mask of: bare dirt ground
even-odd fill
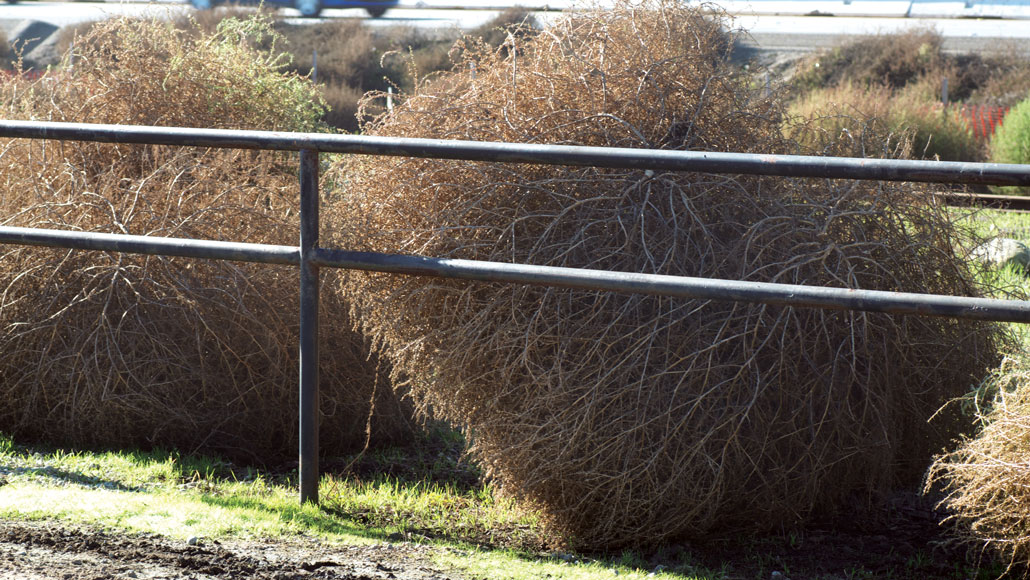
[[[0,580],[184,579],[204,580],[238,578],[281,580],[293,579],[400,580],[453,580],[460,576],[435,569],[428,562],[429,548],[404,543],[363,546],[329,546],[315,541],[265,542],[226,542],[208,541],[195,545],[151,535],[113,534],[86,527],[74,527],[48,522],[0,522]]]

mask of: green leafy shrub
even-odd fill
[[[999,163],[1011,163],[1030,164],[1030,94],[1026,99],[1012,108],[997,127],[990,142],[990,160]],[[1030,194],[1030,188],[1002,188],[1005,192]]]
[[[997,128],[991,141],[991,160],[1000,163],[1018,163],[1025,164],[1030,163],[1030,96],[1026,99],[1011,109]]]

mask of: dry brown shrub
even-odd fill
[[[1030,59],[1020,47],[1003,45],[999,54],[993,56],[987,61],[992,73],[971,95],[969,101],[974,103],[1005,107],[1012,107],[1025,99],[1030,92]]]
[[[357,90],[362,89],[368,81],[382,79],[369,79],[373,71],[379,69],[380,52],[374,42],[373,31],[358,20],[334,19],[311,25],[298,26],[282,22],[277,23],[277,29],[288,39],[290,51],[295,55],[291,68],[301,74],[308,74],[315,65],[313,55],[317,52],[318,81],[324,83],[337,83],[347,85]]]
[[[96,21],[88,21],[62,27],[57,32],[57,40],[56,49],[59,55],[63,55],[74,49],[76,42],[80,42],[98,22]]]
[[[358,103],[363,96],[363,92],[345,84],[333,82],[319,84],[319,88],[322,96],[327,105],[327,110],[322,119],[329,125],[349,132],[354,132],[358,130],[358,120],[357,115]]]
[[[942,51],[943,38],[936,30],[924,28],[915,28],[899,32],[862,37],[848,41],[828,51],[819,52],[801,64],[793,79],[794,83],[805,89],[833,86],[847,82],[863,85],[882,85],[894,89],[900,88],[915,79],[941,69],[947,60]]]
[[[1030,89],[1030,63],[1021,45],[1000,42],[984,53],[955,54],[944,52],[942,35],[932,29],[916,28],[893,33],[853,38],[832,49],[821,51],[803,60],[791,83],[799,93],[851,84],[860,87],[885,87],[893,92],[915,83],[922,83],[931,89],[929,96],[931,101],[940,99],[943,79],[948,79],[948,102],[967,102],[986,105],[1011,106],[1020,101]]]
[[[784,127],[786,135],[799,145],[801,153],[819,155],[863,157],[894,157],[907,152],[908,135],[902,130],[893,132],[887,120],[891,106],[889,90],[881,86],[862,87],[846,82],[839,85],[811,91],[801,96],[790,104]]]
[[[262,4],[256,5],[246,2],[241,3],[231,2],[232,3],[219,4],[212,9],[202,10],[191,10],[174,14],[171,18],[176,27],[188,34],[215,34],[222,20],[231,19],[244,19],[259,15],[262,19],[277,20],[276,7]]]
[[[948,510],[955,529],[963,539],[982,543],[989,549],[1009,558],[1010,571],[1020,569],[1024,578],[1030,576],[1030,467],[1026,455],[1030,447],[1030,361],[1022,353],[1005,359],[986,385],[995,395],[988,410],[977,409],[982,428],[975,437],[965,439],[958,449],[937,459],[928,475],[926,491],[941,489],[947,494],[940,505]]]
[[[860,157],[895,157],[899,156],[957,161],[983,161],[985,144],[975,136],[956,108],[945,106],[933,99],[933,84],[923,79],[912,83],[893,94],[884,86],[861,87],[848,83],[806,93],[791,104],[785,131],[802,146],[803,151],[821,155],[840,155]]]
[[[447,56],[447,49],[453,42],[453,38],[440,39],[416,28],[396,26],[373,30],[359,21],[347,20],[331,20],[313,25],[297,25],[281,22],[276,27],[289,40],[289,47],[294,57],[289,69],[303,75],[312,74],[317,69],[313,76],[320,86],[329,108],[323,120],[333,127],[355,132],[359,122],[355,115],[361,96],[368,91],[385,91],[392,87],[411,87],[413,82],[410,74],[411,62],[421,71],[449,69],[452,64]]]
[[[371,28],[360,21],[350,20],[329,20],[312,25],[300,25],[279,21],[275,27],[287,38],[293,58],[288,69],[306,76],[317,68],[316,79],[330,108],[323,120],[331,126],[348,131],[355,131],[359,124],[355,115],[360,97],[368,91],[384,92],[392,88],[401,91],[410,91],[416,82],[415,74],[423,76],[451,69],[454,65],[450,52],[459,32],[446,30],[428,31],[419,27],[395,26]],[[536,21],[525,9],[514,8],[503,11],[494,19],[469,33],[470,38],[483,38],[487,45],[496,46],[504,42],[510,31],[521,37],[535,32]]]
[[[580,548],[609,548],[705,534],[715,528],[790,525],[817,511],[829,511],[857,493],[872,496],[900,480],[917,481],[934,453],[959,425],[953,416],[926,423],[942,403],[976,383],[994,358],[993,326],[943,320],[408,277],[371,273],[349,273],[342,287],[360,324],[400,372],[407,374],[417,408],[463,426],[472,435],[471,453],[505,492],[541,510],[546,522]],[[942,212],[911,188],[896,185],[567,167],[349,156],[328,177],[343,188],[328,211],[327,227],[342,248],[443,257],[826,286],[976,295],[978,289],[952,248],[955,234]],[[713,151],[778,152],[797,149],[780,137],[781,106],[748,88],[759,85],[727,65],[722,22],[681,4],[659,1],[569,15],[538,36],[498,52],[471,44],[453,74],[421,85],[397,109],[366,127],[374,135]]]
[[[7,247],[0,260],[5,281],[0,308],[0,429],[11,434],[74,444],[169,446],[214,450],[239,458],[278,461],[296,455],[297,343],[297,273],[292,267],[62,250]],[[0,144],[1,204],[5,225],[294,245],[298,236],[296,157],[284,154],[205,149],[21,140]],[[218,33],[186,32],[160,21],[115,20],[94,26],[77,46],[74,71],[62,70],[33,84],[18,83],[4,87],[4,116],[58,121],[279,130],[312,130],[321,111],[314,88],[303,79],[281,73],[276,53],[254,51],[252,39],[270,33],[266,22],[259,20],[226,21]],[[375,382],[385,377],[359,335],[351,333],[344,305],[331,299],[323,305],[322,446],[327,453],[361,446]],[[378,391],[376,436],[402,438],[410,427],[393,394],[383,383]]]
[[[485,44],[495,47],[503,47],[508,41],[510,35],[515,35],[520,40],[525,40],[536,33],[542,26],[531,11],[519,6],[513,6],[502,11],[492,20],[469,32],[468,36],[481,39]]]

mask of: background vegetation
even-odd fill
[[[911,139],[910,157],[959,161],[981,161],[987,158],[986,142],[976,136],[959,112],[965,103],[1003,107],[1013,106],[1030,95],[1030,63],[1016,52],[995,51],[987,55],[956,55],[943,52],[943,38],[933,30],[915,29],[900,33],[860,38],[804,59],[791,81],[795,113],[803,118],[802,125],[813,117],[837,118],[837,129],[847,128],[841,117],[853,116],[862,125],[863,119],[878,118],[885,124],[881,129],[899,140]],[[947,80],[948,103],[942,103],[942,84]],[[825,131],[829,121],[819,121]]]

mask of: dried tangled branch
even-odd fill
[[[212,450],[248,460],[277,461],[295,457],[297,412],[297,274],[293,269],[251,264],[6,246],[0,258],[4,281],[0,298],[0,430],[19,436],[44,438],[54,443],[161,446]],[[47,141],[8,141],[0,144],[0,204],[3,224],[69,230],[295,245],[298,233],[296,159],[272,153]],[[78,45],[74,70],[59,70],[33,84],[6,84],[3,105],[12,117],[96,123],[151,124],[229,128],[310,129],[319,114],[311,108],[314,89],[302,79],[281,73],[274,58],[246,43],[253,35],[268,32],[261,21],[229,22],[217,34],[188,36],[162,21],[117,20],[99,25]],[[380,440],[410,436],[409,413],[401,407],[361,336],[352,332],[344,304],[329,299],[324,305],[323,417],[322,446],[329,453],[364,445],[366,418],[378,382],[376,435]]]
[[[460,424],[472,434],[472,454],[506,493],[540,509],[549,523],[580,548],[604,549],[704,534],[715,527],[767,527],[833,509],[855,493],[876,494],[900,478],[916,479],[958,423],[926,420],[947,400],[973,385],[996,356],[991,325],[859,313],[416,278],[351,272],[340,287],[360,325],[409,384],[419,410]],[[952,248],[955,234],[942,212],[911,188],[897,185],[589,168],[357,157],[345,158],[330,177],[343,188],[327,214],[336,243],[349,249],[582,268],[856,288],[976,295],[978,288]],[[455,72],[425,81],[398,108],[365,127],[375,135],[712,151],[783,152],[797,148],[780,134],[781,105],[750,88],[760,85],[726,63],[729,39],[720,19],[678,3],[658,1],[570,15],[537,36],[494,52],[470,41],[458,47]]]

